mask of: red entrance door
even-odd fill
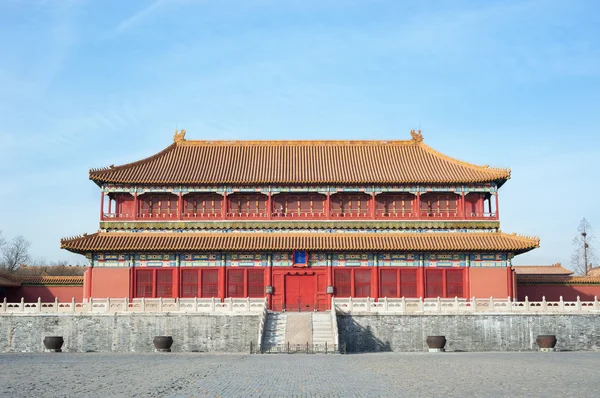
[[[285,275],[285,307],[287,311],[312,311],[315,309],[316,293],[316,275]]]

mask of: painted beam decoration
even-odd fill
[[[511,266],[510,260],[508,254],[504,253],[470,253],[470,267],[507,267]]]
[[[268,255],[263,253],[236,253],[232,254],[226,254],[226,267],[264,267],[268,266]]]
[[[179,255],[181,267],[219,267],[225,265],[223,260],[224,256],[220,253],[184,253]]]
[[[414,253],[384,253],[378,255],[378,265],[385,267],[417,267],[421,265],[422,255]]]
[[[347,267],[353,267],[374,266],[374,255],[371,253],[333,253],[332,256],[332,266]]]
[[[136,254],[134,257],[134,267],[176,267],[178,262],[177,259],[177,255],[172,253],[160,253],[158,254]]]

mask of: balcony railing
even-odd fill
[[[373,219],[382,220],[430,220],[434,219],[439,220],[498,220],[496,212],[468,213],[464,214],[454,211],[422,211],[415,213],[409,210],[399,211],[389,211],[377,210],[374,218],[370,212],[344,211],[331,211],[329,219],[334,220],[354,220],[358,219],[365,220]],[[136,215],[132,213],[103,213],[103,220],[109,221],[124,220],[209,220],[236,219],[267,220],[269,215],[264,211],[259,212],[228,212],[224,219],[221,212],[208,212],[184,213],[180,215],[176,212],[164,213],[140,213]],[[271,220],[299,220],[328,219],[325,212],[284,212],[276,211],[271,214]]]
[[[18,302],[0,302],[0,316],[4,314],[35,313],[106,313],[129,312],[182,312],[223,313],[246,312],[263,313],[266,306],[266,300],[262,298],[227,298],[222,301],[218,298],[178,298],[174,299],[164,298],[135,298],[131,300],[127,298],[94,298],[82,303],[73,300],[66,302],[59,302],[57,298],[51,302],[43,302],[39,299],[35,302],[25,302],[23,298]]]
[[[376,210],[376,219],[411,219],[416,217],[416,214],[411,210]]]
[[[326,214],[323,212],[285,212],[277,211],[272,213],[272,219],[295,219],[299,220],[306,219],[322,219],[326,218]]]
[[[222,218],[222,214],[221,212],[215,213],[207,213],[198,212],[194,213],[183,213],[182,216],[183,219],[218,219]]]
[[[474,297],[470,300],[457,298],[453,299],[387,298],[333,298],[332,302],[335,310],[341,313],[373,313],[384,314],[388,313],[401,314],[428,314],[485,313],[593,313],[600,314],[600,303],[596,296],[594,301],[580,301],[579,297],[574,301],[563,301],[561,296],[559,301],[546,301],[543,297],[541,301],[529,301],[526,296],[525,301],[513,301],[509,298],[505,299],[492,298],[486,299],[478,299]]]
[[[361,211],[353,210],[341,211],[337,210],[335,211],[331,211],[330,216],[333,219],[366,219],[373,218],[369,211]]]
[[[240,219],[266,219],[268,218],[268,214],[264,212],[228,212],[226,216],[227,218]]]

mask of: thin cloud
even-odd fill
[[[119,35],[140,24],[143,20],[147,18],[167,2],[164,0],[156,0],[155,2],[122,21],[112,33],[110,36],[114,37]]]

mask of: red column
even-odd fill
[[[266,277],[267,281],[266,286],[273,286],[272,283],[273,278],[272,277],[272,254],[268,254],[268,263],[266,271]],[[273,308],[272,307],[272,294],[266,294],[266,292],[265,291],[265,295],[267,299],[267,304],[269,309]]]
[[[89,273],[88,280],[88,284],[87,289],[88,287],[87,297],[89,300],[92,296],[92,279],[93,270],[93,266],[90,266],[88,269]],[[91,261],[93,265],[93,253],[92,255],[92,259]]]
[[[108,197],[109,201],[108,199],[108,213],[109,215],[112,214],[112,200],[109,193]]]
[[[134,194],[134,220],[137,220],[138,218],[139,210],[138,197],[137,190]]]
[[[180,220],[182,219],[183,207],[183,196],[182,192],[179,192],[178,201],[178,212],[177,219]]]
[[[331,259],[329,253],[327,256],[327,286],[333,286],[333,272],[331,264]],[[330,309],[332,297],[333,297],[333,294],[328,294],[328,308]]]
[[[129,272],[130,283],[129,296],[130,301],[133,299],[134,295],[134,291],[135,287],[134,278],[135,272],[134,274],[134,269],[133,265],[134,263],[133,259],[133,255],[131,255],[132,257],[130,261],[131,261]]]
[[[463,289],[466,293],[467,298],[469,299],[471,296],[470,276],[470,267],[466,267],[465,270],[465,274],[463,278],[464,278],[465,288]],[[466,255],[469,256],[469,254]]]
[[[105,195],[103,191],[101,191],[101,195],[100,212],[100,220],[103,221],[104,219],[104,197]]]
[[[330,192],[327,192],[326,196],[325,209],[326,218],[329,219],[330,219],[331,202],[330,201]]]
[[[496,207],[496,218],[499,219],[499,194],[497,191],[495,195]]]
[[[466,194],[463,190],[462,195],[462,208],[463,216],[466,220],[467,217],[466,204]]]
[[[267,219],[270,220],[272,219],[272,215],[273,211],[272,206],[272,193],[270,192],[268,192],[267,205],[267,210],[266,208],[267,214]]]
[[[224,254],[223,256],[223,265],[219,270],[219,297],[222,302],[225,297],[226,295],[226,265],[225,267],[226,260]]]
[[[421,219],[421,194],[419,190],[416,195],[416,217],[419,219]]]
[[[173,286],[173,298],[178,298],[179,296],[180,273],[180,267],[178,266],[177,265],[173,271],[173,277],[174,281]]]
[[[512,272],[512,271],[511,267],[507,267],[507,281],[508,291],[508,295],[511,299],[514,297],[513,294]]]
[[[225,192],[223,192],[223,196],[222,213],[222,219],[225,219],[227,216],[228,209],[227,202],[227,193]]]
[[[372,284],[373,290],[372,288],[374,298],[379,298],[379,270],[377,253],[374,253],[374,267],[372,275],[374,274],[373,282]]]
[[[370,210],[371,218],[374,219],[375,219],[376,215],[376,205],[375,192],[372,192],[371,196],[370,205]]]
[[[418,296],[422,298],[425,298],[425,284],[426,286],[425,267],[420,265],[419,270],[419,276],[420,282],[418,286],[419,287]]]

